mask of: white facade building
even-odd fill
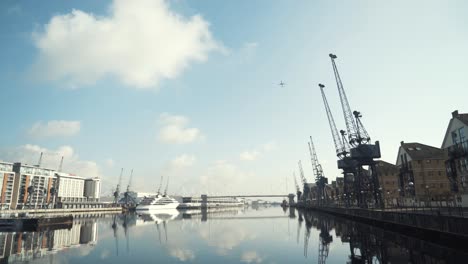
[[[101,185],[100,179],[96,177],[97,178],[86,179],[85,181],[84,192],[84,196],[88,198],[88,200],[90,199],[94,199],[97,201],[98,201],[100,197]]]
[[[58,192],[57,197],[60,198],[83,198],[84,196],[84,190],[85,178],[65,173],[56,173],[56,175],[58,179]]]

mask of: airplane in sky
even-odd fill
[[[280,81],[279,86],[283,87],[287,84],[282,81]]]

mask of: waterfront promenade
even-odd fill
[[[25,213],[30,214],[54,214],[77,213],[83,213],[106,212],[120,212],[122,211],[122,207],[118,206],[119,207],[113,207],[91,208],[74,208],[46,209],[32,209],[10,210],[2,210],[1,209],[0,214],[5,215],[12,215]]]

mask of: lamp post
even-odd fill
[[[426,196],[426,203],[427,201],[426,207],[427,205],[428,203],[430,207],[431,206],[430,197],[429,186],[427,185],[425,186]]]
[[[389,203],[389,199],[391,199],[390,195],[390,191],[387,191],[386,196],[386,201],[387,205],[391,204]]]
[[[402,200],[401,202],[401,190],[399,187],[398,191],[397,206],[399,208],[400,208]]]
[[[381,186],[380,188],[379,186],[377,195],[379,199],[377,199],[381,202],[383,202],[382,196],[382,192],[383,188]],[[382,204],[380,205],[381,209],[385,209],[385,204]]]

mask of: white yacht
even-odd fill
[[[179,202],[173,198],[170,197],[166,195],[159,195],[159,194],[155,196],[145,197],[136,208],[137,212],[138,211],[146,210],[144,211],[152,210],[171,209],[175,209],[179,206]]]
[[[162,176],[159,188],[157,194],[154,196],[145,197],[136,208],[137,211],[162,210],[160,209],[175,209],[179,206],[179,202],[175,199],[167,195],[167,191],[169,182],[169,177],[168,179],[165,190],[163,195],[160,194],[160,191],[163,180]]]

